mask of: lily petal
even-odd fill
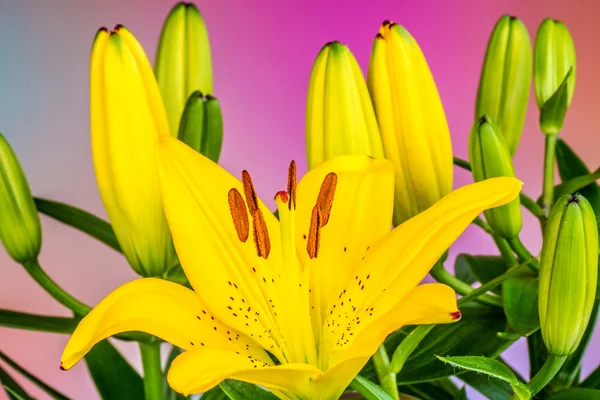
[[[282,360],[284,350],[280,348],[283,344],[276,319],[284,300],[277,291],[280,278],[277,266],[281,264],[281,239],[278,221],[260,200],[256,200],[268,232],[270,244],[270,252],[267,258],[259,257],[252,225],[253,218],[245,203],[238,200],[238,211],[250,215],[249,233],[244,243],[237,232],[229,202],[230,189],[235,189],[241,194],[245,193],[241,182],[215,163],[190,148],[176,139],[165,136],[158,142],[158,166],[166,216],[173,236],[175,247],[183,268],[193,288],[213,315],[235,329],[245,333]]]
[[[310,381],[324,372],[308,364],[284,364],[275,366],[258,362],[245,356],[228,351],[206,348],[186,352],[178,356],[172,364],[168,374],[169,385],[175,390],[186,395],[205,392],[226,379],[233,379],[252,383],[287,395],[291,399],[303,399],[302,394],[310,392]]]
[[[434,264],[466,228],[476,216],[486,209],[506,204],[515,198],[520,191],[521,182],[514,178],[503,177],[490,179],[462,187],[450,193],[430,208],[399,226],[367,252],[365,260],[360,266],[351,284],[329,311],[327,324],[340,327],[330,331],[329,344],[341,347],[349,346],[356,337],[374,321],[386,314],[405,296],[421,282]]]
[[[324,316],[334,300],[338,298],[340,294],[354,275],[354,269],[365,254],[367,247],[374,243],[390,231],[394,197],[394,172],[392,164],[388,160],[376,159],[363,155],[348,155],[334,158],[309,171],[302,179],[298,185],[296,218],[297,252],[303,264],[311,262],[311,301],[317,311],[312,313],[317,326],[322,326],[323,319],[319,319],[319,315]],[[338,177],[330,213],[327,223],[320,231],[320,244],[317,257],[310,260],[307,251],[307,240],[312,213],[325,177],[332,172]]]
[[[345,353],[341,355],[343,360],[348,357],[354,358],[358,356],[371,356],[388,335],[406,325],[435,324],[451,323],[460,319],[460,312],[457,306],[456,294],[454,290],[446,285],[438,283],[431,283],[418,286],[410,292],[389,311],[370,324],[355,340]]]
[[[132,281],[119,287],[100,302],[79,324],[66,346],[61,359],[61,368],[69,369],[84,356],[98,342],[110,336],[127,331],[139,331],[149,333],[186,350],[208,346],[220,348],[228,348],[232,351],[238,351],[260,360],[270,360],[266,353],[245,336],[224,325],[213,317],[202,304],[194,292],[178,284],[155,278],[145,278]]]

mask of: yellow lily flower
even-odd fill
[[[177,262],[160,195],[160,188],[155,163],[155,143],[160,134],[170,134],[167,117],[158,86],[149,62],[143,49],[132,33],[118,25],[112,33],[102,28],[97,33],[92,50],[90,66],[90,108],[92,152],[98,186],[103,203],[120,245],[131,267],[139,274],[145,276],[159,276]]]
[[[460,188],[425,211],[390,232],[394,192],[394,171],[391,162],[362,155],[347,155],[331,159],[308,172],[296,187],[295,163],[290,164],[287,189],[276,194],[279,222],[258,198],[248,172],[242,172],[242,182],[205,157],[175,139],[167,136],[160,138],[157,159],[166,214],[179,258],[194,291],[168,281],[146,278],[124,284],[103,300],[79,325],[64,350],[61,368],[70,369],[95,343],[111,335],[132,330],[151,333],[185,350],[173,363],[167,379],[177,392],[187,394],[205,392],[226,379],[237,379],[266,387],[281,399],[336,400],[389,333],[406,324],[449,323],[460,318],[454,290],[440,283],[418,285],[443,253],[477,215],[485,209],[506,204],[518,195],[522,183],[513,178],[496,178]]]

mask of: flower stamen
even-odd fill
[[[316,204],[313,208],[309,230],[307,245],[307,250],[308,254],[311,259],[316,258],[318,254],[320,243],[320,231],[322,226],[321,223],[322,218],[320,209]]]
[[[266,223],[263,215],[260,209],[256,208],[253,214],[253,218],[254,238],[258,256],[267,259],[269,255],[271,246]]]
[[[291,210],[296,208],[296,164],[294,160],[292,160],[289,167],[288,173],[288,177],[287,192],[291,201],[288,204],[288,209]]]
[[[317,199],[316,206],[319,208],[321,221],[320,227],[324,227],[328,222],[330,215],[335,193],[337,182],[337,176],[334,172],[327,174],[321,186],[319,194]]]
[[[245,243],[249,236],[249,220],[245,202],[242,196],[237,189],[233,188],[228,192],[228,199],[230,211],[235,229],[239,239],[241,242]]]
[[[258,202],[256,193],[249,173],[245,170],[242,170],[242,181],[246,199],[250,213],[250,215],[254,216],[254,212],[258,209]]]

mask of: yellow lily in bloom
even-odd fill
[[[173,363],[167,379],[177,392],[188,394],[207,391],[225,379],[236,379],[266,387],[282,399],[324,400],[337,399],[389,333],[406,324],[448,323],[460,318],[454,290],[440,283],[418,285],[442,254],[475,217],[485,209],[506,204],[516,197],[522,184],[514,178],[496,178],[460,188],[424,212],[391,231],[394,171],[391,162],[362,155],[347,155],[331,159],[310,171],[296,186],[295,163],[290,164],[287,188],[275,196],[280,218],[279,222],[257,196],[248,173],[242,172],[242,183],[216,164],[175,139],[162,136],[158,146],[158,163],[165,209],[179,258],[194,291],[168,281],[146,278],[127,283],[110,294],[80,323],[63,352],[62,368],[71,368],[95,343],[111,335],[132,330],[151,333],[185,350]]]
[[[161,200],[159,183],[155,163],[155,143],[160,134],[170,134],[167,117],[160,93],[149,62],[140,44],[126,28],[118,26],[110,34],[105,28],[98,31],[92,49],[90,67],[90,108],[92,152],[97,181],[103,203],[120,245],[131,267],[139,274],[145,276],[160,276],[177,261]]]

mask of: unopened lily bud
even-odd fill
[[[518,18],[505,15],[497,23],[489,40],[481,75],[478,89],[475,113],[476,119],[485,114],[490,116],[499,126],[506,140],[511,156],[515,154],[520,140],[524,125],[530,89],[533,61],[530,37],[524,24]]]
[[[181,118],[179,129],[178,138],[198,152],[209,158],[214,162],[218,162],[219,156],[221,151],[223,134],[223,124],[221,108],[217,99],[209,95],[204,96],[198,90],[190,95],[187,102]]]
[[[368,75],[368,83],[383,141],[385,157],[393,162],[395,169],[395,193],[394,224],[398,225],[428,208],[451,191],[453,166],[452,151],[449,130],[440,98],[434,81],[424,56],[418,44],[406,29],[399,25],[385,21],[374,40]]]
[[[515,177],[513,163],[504,138],[499,127],[492,120],[489,116],[484,115],[475,122],[472,128],[469,139],[469,156],[471,163],[473,177],[476,182],[495,177]],[[505,205],[484,211],[486,220],[498,235],[506,239],[511,239],[517,237],[522,227],[522,219],[519,197]]]
[[[27,181],[16,156],[4,136],[0,134],[0,238],[10,256],[19,263],[24,263],[36,260],[41,248],[41,229],[39,217]]]
[[[540,124],[543,132],[548,135],[557,135],[562,128],[565,113],[572,100],[575,86],[576,74],[576,58],[573,40],[566,26],[561,22],[548,18],[543,21],[538,30],[534,48],[534,84],[537,103],[540,110]]]
[[[598,235],[595,215],[588,201],[579,194],[562,196],[553,207],[548,220],[541,255],[539,293],[539,311],[542,335],[546,346],[550,353],[557,355],[567,355],[573,353],[579,344],[589,321],[595,298],[598,269]]]
[[[181,116],[188,98],[194,91],[199,91],[206,95],[213,94],[212,65],[209,38],[204,20],[196,6],[191,3],[179,2],[172,9],[164,22],[156,54],[154,69],[156,77],[165,106],[171,132],[177,133]]]
[[[383,158],[383,149],[373,107],[361,70],[354,57],[347,47],[337,41],[325,45],[318,54],[312,69],[308,91],[306,125],[306,139],[308,166],[310,169],[335,156],[347,154],[365,154],[378,158]]]

